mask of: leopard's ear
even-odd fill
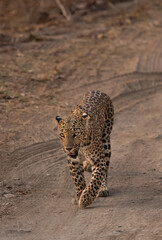
[[[56,117],[57,124],[59,124],[62,119],[61,117],[57,116]]]

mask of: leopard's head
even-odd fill
[[[83,112],[83,113],[76,114],[73,112],[68,118],[64,119],[58,116],[56,116],[56,120],[58,125],[59,132],[59,136],[62,142],[65,153],[69,156],[73,158],[76,158],[78,155],[79,148],[84,145],[89,141],[90,141],[90,135],[88,129],[89,122],[89,118],[88,114]]]

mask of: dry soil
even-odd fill
[[[162,193],[161,182],[162,178],[160,162],[162,158],[162,5],[161,1],[134,1],[133,3],[119,4],[112,9],[92,12],[69,22],[63,22],[59,27],[56,25],[37,28],[29,32],[5,33],[0,33],[0,149],[0,240],[101,240],[162,240]],[[87,209],[81,210],[76,206],[72,205],[71,201],[74,191],[74,186],[68,171],[67,159],[61,147],[58,137],[55,119],[55,115],[67,116],[72,108],[80,99],[84,93],[93,89],[99,89],[112,97],[115,108],[115,122],[111,138],[112,144],[112,155],[108,181],[111,196],[107,198],[98,198]],[[90,176],[87,172],[86,176],[88,181]]]

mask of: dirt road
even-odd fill
[[[0,240],[85,240],[89,239],[118,240],[162,240],[162,213],[161,168],[160,161],[162,157],[162,40],[162,6],[160,1],[148,1],[148,4],[130,6],[122,5],[112,11],[93,12],[74,22],[63,24],[59,29],[55,26],[12,35],[1,35],[0,56],[0,129],[0,156],[1,160],[0,177]],[[112,134],[112,154],[109,177],[110,198],[97,198],[94,203],[85,210],[81,210],[71,204],[74,188],[68,169],[67,160],[58,139],[55,117],[57,114],[65,116],[69,113],[72,106],[77,103],[85,92],[94,89],[99,89],[112,97],[115,108],[115,122]],[[87,181],[91,175],[86,173]]]

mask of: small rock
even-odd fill
[[[1,182],[0,183],[0,187],[3,187],[4,185],[3,181]]]
[[[4,191],[5,195],[6,194],[10,193],[10,191],[6,189]]]
[[[117,230],[112,232],[114,233],[112,234],[118,234],[124,231],[120,230]]]
[[[97,39],[100,39],[104,37],[103,33],[101,33],[97,35]]]
[[[7,199],[12,198],[16,196],[12,194],[7,193],[9,194],[4,194],[4,197],[9,198]]]
[[[0,194],[1,196],[4,195],[4,191],[0,191]]]
[[[15,177],[14,180],[20,180],[20,178],[19,177]]]

